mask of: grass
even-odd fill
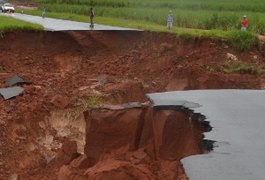
[[[223,72],[227,74],[233,73],[248,74],[253,74],[257,75],[258,74],[262,74],[263,72],[264,71],[254,65],[249,64],[241,61],[232,61],[234,62],[225,63],[227,64],[223,65]]]
[[[241,51],[246,51],[248,50],[256,44],[257,44],[257,37],[253,35],[253,34],[249,32],[235,31],[231,31],[229,35],[229,41],[232,47]]]
[[[222,38],[229,38],[229,32],[223,30],[217,29],[207,30],[199,29],[176,27],[171,30],[167,30],[164,25],[162,25],[142,20],[132,20],[116,18],[108,17],[97,16],[95,19],[95,23],[117,26],[134,28],[152,31],[155,32],[167,32],[174,33],[180,36],[202,37],[217,38],[217,39]],[[67,13],[49,12],[48,11],[47,16],[48,17],[71,20],[82,22],[89,22],[89,20],[88,16],[75,14]],[[34,10],[18,9],[17,12],[22,12],[28,14],[40,16],[41,14],[41,10]]]
[[[201,67],[207,71],[207,72],[212,73],[216,72],[215,68],[213,66],[205,64],[201,65]]]
[[[134,28],[156,32],[165,32],[169,33],[176,34],[176,36],[188,39],[193,38],[201,38],[222,39],[227,40],[231,46],[241,51],[245,51],[251,48],[255,44],[257,39],[255,34],[251,32],[242,32],[238,30],[227,30],[227,31],[219,29],[213,29],[209,30],[178,27],[174,27],[173,30],[169,30],[163,25],[157,24],[149,21],[139,20],[132,20],[109,17],[96,16],[95,23],[109,25]],[[47,12],[47,17],[71,20],[83,22],[89,22],[88,16],[84,15],[75,14],[69,13]],[[21,9],[17,9],[17,12],[22,12],[28,14],[40,16],[42,11],[38,9],[34,10]]]
[[[44,28],[41,25],[30,23],[24,21],[18,20],[14,18],[7,16],[0,16],[0,31],[1,35],[6,32],[10,31],[19,30],[41,30]]]
[[[84,98],[80,100],[82,112],[87,111],[89,111],[94,108],[100,105],[101,101],[101,97],[97,95],[91,95],[91,96]]]
[[[180,27],[202,29],[213,29],[230,30],[239,29],[241,17],[246,14],[248,16],[250,23],[249,30],[258,33],[265,33],[265,14],[263,13],[265,10],[265,5],[264,0],[240,0],[225,0],[221,1],[211,0],[132,0],[57,0],[31,0],[40,4],[40,7],[44,5],[46,6],[48,12],[55,12],[84,15],[88,15],[89,9],[92,5],[95,9],[96,15],[102,17],[114,18],[149,22],[165,26],[167,14],[170,8],[175,15],[174,25]]]
[[[89,113],[91,113],[91,109],[92,111],[93,109],[98,107],[101,103],[102,101],[102,97],[96,94],[91,94],[91,95],[84,97],[83,97],[79,99],[80,106],[74,109],[73,113],[74,117],[74,119],[76,119],[82,114],[87,111]]]

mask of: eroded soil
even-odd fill
[[[203,153],[201,145],[201,134],[204,130],[194,121],[190,122],[189,117],[180,112],[166,110],[162,112],[155,112],[150,118],[140,116],[146,107],[151,112],[150,105],[146,105],[145,93],[178,90],[201,89],[222,89],[226,88],[249,89],[263,89],[265,85],[265,78],[264,74],[239,73],[225,74],[222,70],[223,65],[232,60],[228,58],[227,53],[235,55],[239,61],[253,64],[260,69],[264,69],[264,50],[262,45],[247,52],[239,52],[233,49],[224,41],[218,41],[194,39],[177,39],[174,35],[142,32],[48,32],[19,32],[5,33],[0,42],[0,87],[6,87],[6,79],[16,74],[24,79],[34,82],[28,85],[22,85],[25,90],[23,94],[13,99],[7,100],[0,99],[0,179],[54,179],[67,177],[71,179],[108,179],[113,176],[117,179],[186,179],[178,159],[194,154]],[[145,108],[125,110],[98,109],[84,115],[81,106],[88,101],[88,97],[101,97],[100,104],[107,104],[111,105],[137,101],[144,104]],[[172,119],[177,119],[177,123]]]

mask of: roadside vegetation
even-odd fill
[[[256,44],[257,40],[255,33],[251,32],[242,32],[236,29],[227,31],[219,29],[215,29],[209,30],[189,28],[181,27],[173,28],[173,30],[169,30],[163,25],[157,24],[152,22],[140,20],[132,20],[116,18],[108,17],[97,16],[95,19],[95,23],[117,26],[134,28],[138,29],[147,30],[155,32],[164,32],[176,34],[176,36],[188,39],[195,38],[201,38],[222,39],[227,40],[231,46],[241,51],[244,51],[249,49]],[[78,21],[83,22],[89,22],[89,19],[87,15],[83,15],[68,13],[48,12],[47,15],[49,17],[63,19]],[[22,12],[28,14],[40,16],[42,11],[39,9],[32,10],[22,9],[18,9],[18,12]]]
[[[249,63],[238,60],[236,61],[232,61],[226,62],[221,66],[217,66],[217,67],[213,65],[205,64],[200,65],[200,67],[209,73],[217,73],[219,72],[227,74],[231,74],[236,73],[243,74],[260,75],[265,73],[265,71],[264,67],[260,67],[254,64]]]
[[[24,10],[18,9],[18,12],[35,15],[41,15],[42,6],[46,6],[47,16],[51,17],[85,22],[89,22],[88,12],[90,7],[94,7],[96,14],[95,23],[135,28],[158,32],[168,32],[176,34],[181,37],[188,38],[199,38],[203,37],[217,39],[227,39],[233,48],[243,51],[247,50],[257,43],[256,34],[265,34],[265,6],[264,0],[255,0],[255,3],[251,0],[226,0],[222,1],[208,0],[133,0],[72,0],[30,0],[38,4],[38,9],[34,10]],[[172,10],[174,15],[174,30],[168,31],[166,27],[166,20],[169,10]],[[247,33],[240,32],[240,22],[243,15],[247,15],[249,20],[249,28]]]
[[[264,74],[264,70],[252,64],[247,63],[240,61],[235,61],[233,62],[227,63],[223,65],[223,72],[227,74],[233,73],[248,74],[252,74],[256,75],[260,74]]]
[[[0,16],[0,31],[1,37],[5,32],[9,31],[20,30],[41,30],[44,28],[41,25],[30,23],[24,21],[18,20],[8,16]]]
[[[254,34],[249,32],[235,31],[230,31],[229,36],[229,43],[230,43],[232,47],[241,51],[245,51],[248,50],[256,44],[257,44],[257,38]]]
[[[247,15],[249,20],[249,30],[253,32],[261,34],[265,33],[265,5],[264,0],[245,0],[224,0],[222,1],[210,0],[137,0],[64,0],[32,0],[40,5],[40,7],[45,6],[48,12],[57,12],[74,14],[85,15],[87,16],[90,7],[94,7],[96,11],[96,16],[123,19],[149,22],[165,26],[166,22],[166,17],[169,10],[172,10],[175,17],[174,24],[175,26],[180,27],[202,29],[218,29],[225,30],[240,29],[240,21],[243,15]]]

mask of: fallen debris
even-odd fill
[[[107,75],[101,75],[97,77],[98,82],[103,85],[108,83]]]
[[[237,56],[234,55],[230,53],[227,53],[227,60],[230,61],[238,61],[238,60]]]
[[[1,88],[0,89],[0,94],[2,95],[5,100],[15,97],[21,94],[24,90],[22,87],[16,86],[15,87]]]
[[[11,86],[25,84],[29,84],[33,82],[29,81],[23,79],[17,75],[15,75],[11,77],[12,78],[7,79],[6,84],[7,82],[8,86]]]

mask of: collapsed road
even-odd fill
[[[194,179],[215,179],[223,177],[230,179],[246,175],[240,179],[259,179],[262,175],[261,167],[263,167],[262,141],[263,133],[260,129],[263,125],[263,91],[237,90],[186,91],[200,89],[265,89],[265,77],[263,73],[265,65],[264,49],[255,46],[248,52],[240,52],[232,48],[227,42],[208,39],[183,39],[171,34],[133,31],[77,31],[57,32],[15,31],[6,33],[0,40],[0,87],[4,89],[8,85],[21,85],[25,91],[17,96],[6,100],[0,97],[0,179],[81,179],[97,179],[101,178],[124,179],[175,179],[179,180]],[[234,63],[252,64],[251,71],[236,71],[229,74],[224,72],[224,67],[233,67]],[[176,91],[171,93],[153,94],[157,92]],[[148,102],[147,93],[153,104]],[[22,81],[16,74],[23,77]]]
[[[187,108],[197,113],[203,114],[210,123],[213,128],[210,132],[204,134],[206,139],[215,140],[215,147],[210,153],[206,154],[187,157],[181,160],[188,178],[191,180],[221,180],[225,179],[234,180],[247,180],[251,179],[260,180],[264,179],[265,156],[264,152],[265,148],[264,140],[265,136],[265,130],[264,132],[265,123],[264,119],[265,115],[265,103],[265,91],[259,90],[198,90],[196,91],[182,91],[148,94],[148,96],[155,106],[182,106],[183,108]],[[183,100],[200,104],[199,108],[183,102]]]

